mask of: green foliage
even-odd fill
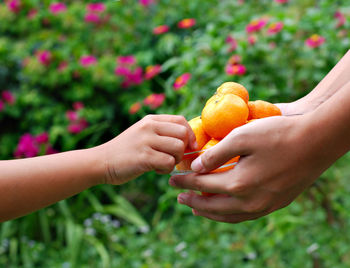
[[[61,151],[91,147],[107,141],[148,113],[182,114],[189,119],[199,114],[205,102],[222,82],[233,80],[246,86],[252,99],[262,99],[274,102],[292,101],[308,93],[336,63],[347,50],[350,44],[349,22],[337,29],[334,14],[339,9],[349,18],[350,11],[349,0],[294,0],[282,5],[270,0],[246,0],[244,4],[231,0],[213,1],[160,0],[146,8],[135,1],[105,1],[106,9],[101,16],[103,22],[97,24],[84,22],[87,1],[66,1],[67,11],[54,15],[49,11],[50,1],[23,0],[18,14],[9,11],[4,1],[0,2],[0,91],[8,90],[15,95],[16,101],[0,112],[0,159],[12,158],[20,137],[25,133],[36,135],[44,131],[48,132],[52,146]],[[348,267],[350,263],[350,212],[349,188],[344,179],[349,176],[348,157],[344,157],[321,177],[318,182],[289,207],[257,221],[233,225],[218,223],[192,216],[190,209],[176,204],[176,195],[180,192],[167,186],[167,177],[150,173],[121,187],[99,186],[33,214],[0,225],[0,266],[9,267],[271,267]],[[154,78],[128,88],[122,88],[123,77],[115,75],[118,56],[135,55],[139,67],[162,64],[162,72]],[[87,120],[89,126],[76,135],[68,131],[69,122],[65,114],[77,100],[85,104],[79,115]],[[135,114],[128,113],[132,103],[141,102],[151,93],[165,93],[166,99],[159,108],[153,109],[145,105]],[[225,67],[231,55],[239,55],[248,72],[241,76],[225,74]],[[246,27],[251,20],[269,17],[268,25],[254,35],[257,41],[254,45],[249,45]],[[313,34],[318,34],[327,40],[318,48],[309,48],[304,42]],[[186,85],[176,92],[173,87],[176,77],[189,72],[192,76]],[[267,28],[271,22],[284,22],[284,29],[276,35],[267,35]],[[188,29],[179,29],[176,23],[185,18],[196,18],[196,25]],[[80,65],[80,58],[85,55],[96,56],[97,63],[87,67]],[[39,51],[49,51],[51,55],[50,64],[44,65],[38,59]],[[153,35],[153,28],[164,23],[170,27],[170,31],[161,35]],[[229,34],[237,40],[236,51],[228,52],[229,46],[225,41]],[[38,13],[30,19],[27,14],[34,8]],[[67,62],[67,68],[58,69],[62,62]]]

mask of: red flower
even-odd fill
[[[153,29],[153,34],[158,35],[165,33],[169,31],[169,26],[165,25],[161,25],[156,27]]]
[[[187,84],[191,77],[191,74],[189,73],[185,73],[183,74],[176,79],[173,85],[174,89],[177,90],[178,90]]]
[[[42,51],[38,51],[36,54],[36,56],[39,62],[44,65],[47,66],[51,63],[51,61],[52,55],[50,51],[44,50]]]
[[[320,46],[325,42],[325,38],[317,34],[313,34],[312,36],[308,38],[305,42],[306,45],[312,48],[316,48]]]
[[[153,109],[155,109],[161,106],[163,103],[165,99],[165,95],[164,93],[158,94],[153,93],[145,98],[143,102],[145,102],[143,103]]]
[[[230,64],[226,66],[225,70],[228,75],[238,75],[240,76],[245,74],[246,72],[246,67],[244,65],[240,64],[236,64],[232,65]]]
[[[57,3],[52,3],[49,8],[51,13],[55,15],[62,12],[65,12],[67,8],[66,7],[65,3],[59,2],[55,2]]]
[[[272,35],[275,34],[279,33],[283,28],[284,26],[285,25],[281,22],[278,22],[270,24],[268,30],[267,29],[268,34]]]
[[[343,13],[339,11],[337,11],[334,16],[338,21],[336,27],[337,28],[338,28],[344,25],[346,21],[346,19]]]
[[[138,112],[142,107],[142,104],[139,102],[137,102],[133,104],[130,106],[129,112],[130,114],[134,114]]]
[[[2,92],[2,99],[7,103],[11,105],[12,104],[15,102],[15,98],[13,94],[10,91],[6,90]]]
[[[151,79],[155,76],[159,74],[161,71],[161,65],[156,65],[152,66],[147,66],[145,72],[145,79],[147,80]]]
[[[83,67],[87,67],[91,65],[93,65],[97,63],[97,61],[96,57],[95,57],[91,55],[85,55],[80,58],[80,63]]]
[[[267,20],[265,19],[260,19],[258,20],[254,20],[247,25],[246,28],[246,32],[249,33],[257,32],[261,30],[267,23]]]
[[[182,20],[178,23],[178,27],[181,28],[189,28],[193,27],[196,23],[196,20],[192,18],[187,18]]]

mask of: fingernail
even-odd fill
[[[185,204],[186,200],[187,202],[188,196],[187,194],[179,194],[178,197],[178,202],[181,204]]]
[[[171,177],[169,180],[169,185],[173,186],[174,188],[176,186],[175,179]]]
[[[192,161],[191,168],[192,170],[199,173],[204,171],[204,168],[202,162],[201,157],[196,158],[193,162]]]

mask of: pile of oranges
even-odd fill
[[[253,101],[249,101],[249,94],[246,88],[241,84],[233,82],[226,82],[217,88],[216,92],[206,103],[202,111],[201,116],[194,118],[188,122],[194,132],[198,146],[198,151],[204,151],[214,146],[235,128],[241,126],[254,120],[272,116],[278,116],[282,114],[279,108],[273,104],[262,100]],[[179,170],[190,170],[191,162],[201,154],[202,152],[186,155],[185,155],[182,161],[175,167]],[[211,171],[213,173],[224,172],[235,167],[233,165],[226,166],[226,164],[235,163],[239,160],[239,156],[226,163],[225,166]],[[189,152],[187,149],[185,153]]]

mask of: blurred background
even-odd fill
[[[249,90],[251,100],[261,99],[272,102],[288,102],[298,99],[312,90],[346,52],[350,43],[350,2],[346,0],[205,0],[164,0],[76,1],[1,0],[0,6],[0,159],[24,158],[95,146],[107,141],[149,113],[183,114],[188,120],[200,114],[205,102],[222,82],[233,81],[241,83]],[[344,156],[290,206],[256,221],[234,225],[219,223],[193,216],[189,208],[177,204],[176,197],[179,192],[168,185],[168,177],[149,173],[128,184],[118,187],[102,185],[22,218],[0,224],[0,267],[258,267],[350,267],[350,187],[348,180],[350,173],[350,156]]]

